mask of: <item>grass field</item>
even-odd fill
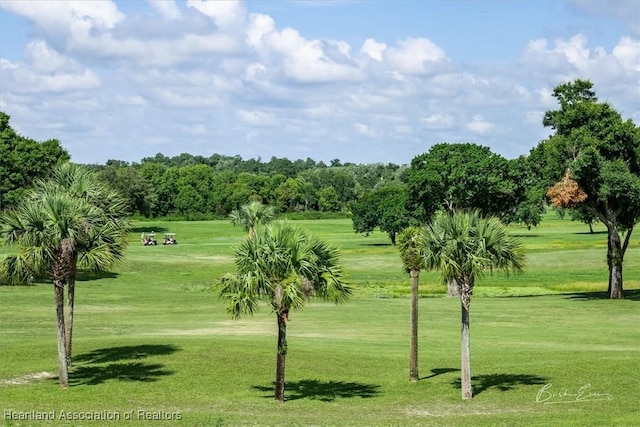
[[[291,313],[285,404],[272,400],[275,371],[276,321],[266,306],[253,318],[232,321],[210,286],[222,274],[233,270],[231,247],[245,234],[225,221],[135,223],[126,260],[115,273],[99,276],[84,275],[78,285],[71,388],[60,391],[54,377],[57,371],[55,315],[51,285],[44,283],[28,287],[0,287],[0,416],[5,426],[66,425],[232,426],[236,425],[395,426],[431,425],[438,426],[640,426],[640,377],[640,246],[637,234],[632,240],[624,265],[626,300],[611,301],[602,297],[607,284],[606,239],[602,226],[590,235],[586,226],[548,215],[538,229],[512,228],[522,238],[528,254],[525,274],[487,276],[478,284],[471,306],[471,347],[474,399],[463,402],[460,397],[460,302],[447,298],[436,274],[421,274],[420,325],[420,382],[408,383],[409,316],[408,279],[402,271],[398,255],[383,233],[364,237],[353,233],[349,220],[303,221],[299,222],[341,248],[344,264],[357,293],[345,306],[311,302],[304,311]],[[177,232],[178,246],[142,247],[139,242],[141,231]],[[17,420],[21,417],[54,417],[50,420]],[[88,417],[115,418],[95,421]]]

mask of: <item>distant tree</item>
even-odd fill
[[[630,120],[623,121],[621,115],[608,104],[598,101],[590,81],[578,79],[572,82],[558,85],[552,94],[560,104],[560,109],[546,112],[543,124],[555,130],[555,134],[539,144],[534,153],[543,163],[542,178],[557,184],[550,188],[548,195],[555,206],[563,208],[577,208],[596,217],[608,228],[608,247],[607,258],[609,270],[608,294],[611,299],[623,298],[623,261],[634,227],[640,220],[640,129]]]
[[[333,186],[329,185],[330,186],[324,187],[318,192],[318,198],[319,210],[327,212],[336,212],[340,210],[341,206],[339,199],[338,194]]]
[[[426,226],[422,234],[420,248],[423,255],[425,270],[440,271],[445,284],[454,280],[460,288],[461,310],[461,377],[462,399],[472,398],[470,359],[469,326],[469,312],[471,297],[476,280],[482,277],[485,271],[503,270],[519,272],[523,269],[524,257],[521,243],[508,233],[507,228],[495,217],[484,218],[477,211],[465,212],[456,211],[452,213],[441,212]]]
[[[138,214],[148,218],[152,216],[156,210],[158,201],[158,197],[153,186],[139,169],[124,162],[118,162],[108,161],[105,167],[100,170],[98,177],[110,187],[116,190],[127,199],[127,204],[131,213]]]
[[[40,178],[45,178],[56,164],[68,161],[70,157],[67,151],[63,149],[58,141],[53,139],[41,142],[19,135],[9,124],[10,116],[0,110],[0,211],[8,207],[14,206],[22,200],[28,189],[32,187],[34,181]]]
[[[275,219],[275,211],[273,207],[267,205],[263,205],[261,202],[254,201],[244,205],[237,209],[231,212],[229,216],[233,225],[239,225],[251,235],[256,234],[258,226],[266,225]]]
[[[417,224],[417,221],[412,217],[412,213],[406,208],[407,200],[406,186],[398,182],[390,182],[370,192],[351,205],[353,228],[356,233],[372,233],[376,227],[387,233],[393,245],[396,245],[396,234],[408,226]]]
[[[410,275],[411,286],[410,337],[410,349],[409,378],[412,383],[419,379],[418,372],[418,299],[419,279],[420,271],[423,267],[423,259],[420,250],[420,235],[421,231],[419,227],[407,227],[398,235],[398,247],[405,271]]]
[[[582,206],[570,210],[570,216],[572,221],[579,221],[585,224],[589,227],[589,231],[592,235],[594,233],[593,224],[600,222],[597,215],[592,211],[587,209]]]
[[[417,217],[423,221],[428,221],[438,210],[475,209],[486,215],[496,215],[506,222],[521,222],[529,226],[539,224],[544,191],[532,189],[533,178],[524,159],[508,161],[488,148],[474,144],[451,144],[443,143],[434,145],[429,152],[414,158],[407,173],[408,202]]]
[[[302,202],[302,197],[298,181],[293,178],[287,178],[286,181],[280,184],[275,191],[276,202],[282,209],[290,212],[295,210],[296,206]]]
[[[338,303],[344,301],[351,295],[351,290],[344,280],[337,250],[304,230],[287,223],[273,223],[250,234],[234,251],[237,273],[224,275],[221,279],[220,296],[229,302],[228,311],[236,318],[244,314],[252,314],[257,309],[259,300],[264,300],[270,304],[277,318],[278,328],[277,362],[275,388],[275,400],[284,402],[285,372],[285,362],[287,351],[287,328],[290,310],[303,309],[307,297],[316,296]]]

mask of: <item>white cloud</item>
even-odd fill
[[[640,72],[640,40],[635,40],[630,37],[623,37],[613,50],[612,54],[627,72]]]
[[[244,23],[247,13],[239,0],[187,0],[187,6],[197,10],[213,19],[218,28],[226,30],[237,28]]]
[[[431,129],[444,129],[451,128],[453,124],[454,120],[450,114],[437,113],[428,116],[420,118],[420,123],[422,123],[424,127]]]
[[[93,71],[62,55],[51,48],[42,40],[36,40],[28,43],[25,49],[24,62],[20,63],[13,63],[7,60],[2,60],[2,80],[10,83],[13,90],[18,93],[61,92],[92,89],[100,87],[101,83],[99,76]]]
[[[366,39],[361,48],[361,52],[367,55],[377,61],[382,61],[383,57],[383,53],[386,49],[387,45],[383,43],[379,43],[372,39]]]
[[[379,135],[378,131],[377,131],[372,127],[366,124],[365,124],[358,122],[353,125],[356,132],[358,134],[362,136],[373,138],[377,138]]]
[[[364,76],[354,63],[350,63],[347,57],[341,58],[345,61],[340,63],[326,55],[323,42],[319,40],[308,40],[302,37],[296,29],[286,28],[281,31],[271,31],[261,37],[266,47],[281,56],[284,74],[288,77],[299,82],[312,83],[319,83],[362,79]],[[348,51],[347,44],[343,43],[339,45],[342,51]]]
[[[383,56],[385,60],[393,70],[406,74],[423,74],[435,72],[440,69],[441,64],[447,61],[447,57],[444,50],[426,38],[408,38],[399,42],[397,47],[391,47],[385,50]]]
[[[42,28],[52,32],[67,31],[76,34],[87,34],[92,30],[104,31],[111,29],[124,19],[124,15],[118,9],[115,3],[109,0],[97,0],[93,1],[71,0],[67,1],[55,0],[33,2],[21,0],[3,0],[1,7],[29,18]]]
[[[467,129],[471,130],[473,132],[480,134],[486,134],[494,130],[496,126],[492,123],[488,121],[484,120],[483,115],[476,115],[471,122],[466,125]]]
[[[181,14],[179,9],[174,0],[147,0],[150,6],[157,10],[165,19],[170,20],[176,20],[180,18]]]

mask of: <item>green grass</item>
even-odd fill
[[[521,236],[527,250],[527,271],[518,276],[488,275],[477,286],[471,309],[471,347],[474,400],[461,402],[459,383],[459,301],[442,297],[444,290],[436,273],[421,274],[420,327],[420,382],[408,383],[409,312],[408,279],[402,271],[398,255],[382,233],[365,236],[353,234],[349,220],[299,221],[304,225],[341,248],[345,267],[357,293],[351,302],[338,306],[316,302],[291,315],[285,404],[278,404],[271,398],[275,371],[276,322],[266,305],[255,317],[232,321],[210,287],[218,276],[234,269],[231,248],[245,234],[225,221],[136,223],[126,261],[111,275],[87,276],[78,284],[74,347],[75,360],[69,390],[60,391],[55,378],[32,378],[37,373],[56,373],[55,317],[52,287],[45,283],[29,287],[0,287],[0,414],[3,425],[117,425],[190,426],[265,425],[534,426],[565,425],[569,426],[638,425],[640,385],[636,372],[640,347],[640,247],[637,236],[632,241],[624,265],[626,301],[611,301],[601,297],[606,285],[606,234],[586,234],[588,227],[548,215],[540,228],[529,230],[514,227],[513,232]],[[602,394],[580,402],[547,404],[535,400],[545,385],[552,384],[548,391],[573,393],[589,383],[587,392]],[[178,246],[141,247],[139,240],[141,231],[177,232]],[[56,412],[55,422],[8,420],[4,411],[31,411]],[[120,416],[120,421],[60,421],[61,410],[77,415],[105,411]],[[171,420],[145,420],[138,418],[138,410],[175,418]],[[123,420],[133,410],[133,421]]]

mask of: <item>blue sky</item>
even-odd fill
[[[362,163],[390,162],[406,164],[438,142],[474,142],[510,158],[525,154],[551,132],[540,124],[544,111],[557,107],[550,94],[555,85],[579,77],[591,80],[600,99],[611,103],[625,117],[640,123],[640,1],[386,1],[330,0],[216,1],[199,0],[61,1],[1,0],[0,5],[0,109],[11,115],[11,125],[24,135],[42,140],[56,137],[78,163],[103,163],[110,158],[133,162],[160,152],[170,157],[184,152],[207,157],[216,153],[268,160],[271,156]]]

